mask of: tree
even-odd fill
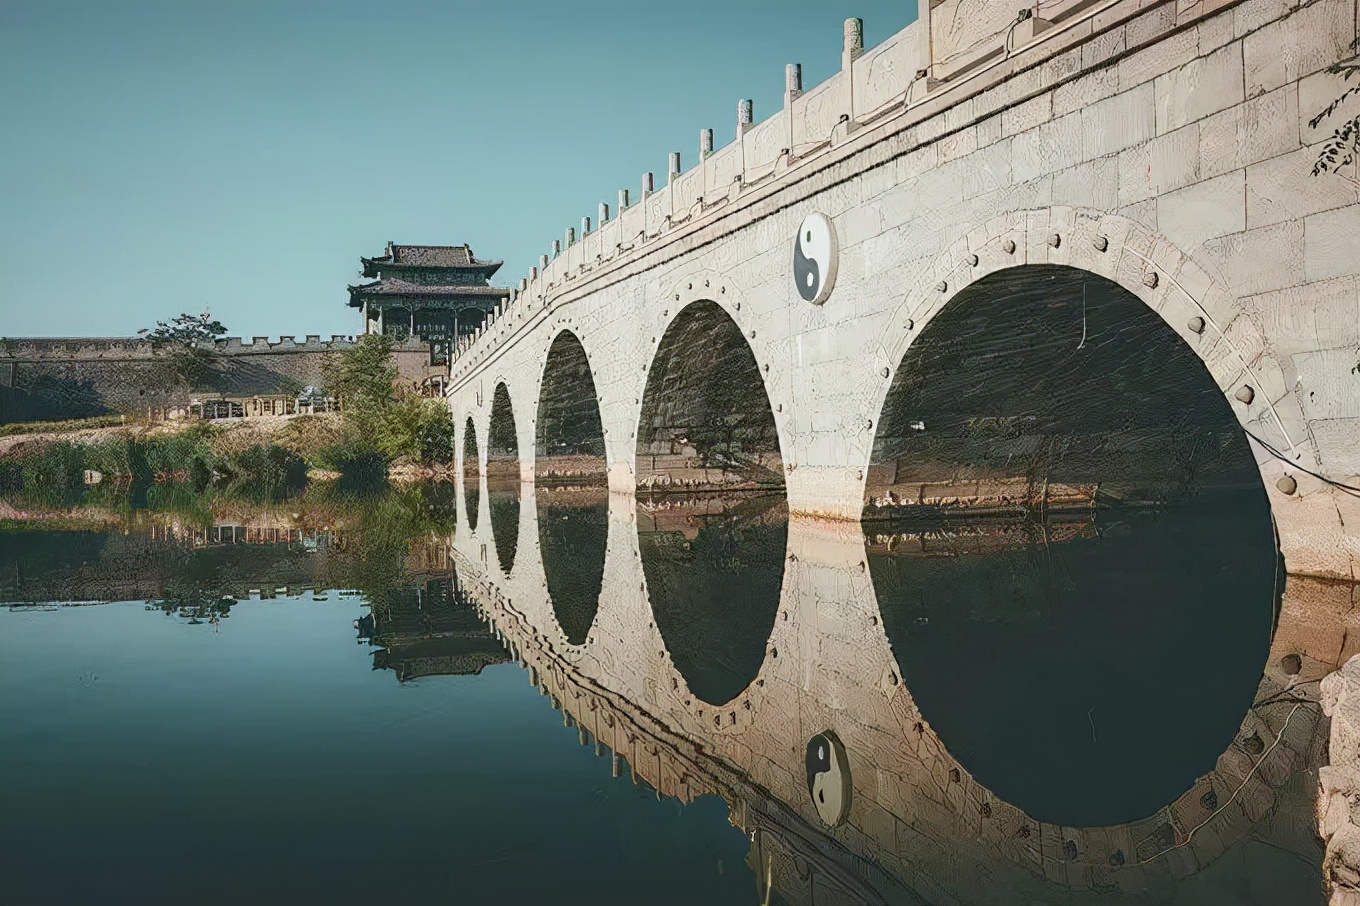
[[[1335,172],[1355,160],[1360,151],[1360,113],[1340,125],[1323,144],[1312,170],[1314,177],[1329,171]],[[1310,121],[1310,127],[1315,129],[1325,120],[1332,116],[1347,98],[1360,94],[1360,53],[1331,65],[1326,71],[1332,74],[1341,74],[1345,83],[1357,78],[1357,83],[1346,87],[1333,101]],[[1356,38],[1349,47],[1353,51],[1360,49],[1360,38]]]
[[[323,379],[327,392],[341,400],[344,408],[358,412],[383,408],[395,402],[394,384],[398,373],[391,359],[393,341],[390,336],[369,334],[362,337],[349,349],[331,356],[323,368]]]
[[[155,328],[138,330],[138,334],[149,340],[153,349],[166,353],[176,377],[190,384],[202,383],[211,372],[216,358],[215,340],[226,334],[227,329],[207,312],[196,315],[182,313],[169,321],[158,321]]]
[[[371,334],[362,337],[350,348],[333,356],[324,367],[324,379],[327,391],[340,398],[345,426],[345,458],[353,459],[376,451],[384,460],[411,459],[426,463],[447,462],[452,459],[453,424],[447,409],[439,401],[396,390],[397,369],[392,363],[393,337]]]

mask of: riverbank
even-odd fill
[[[233,480],[269,485],[294,485],[308,481],[326,481],[361,473],[365,479],[387,479],[394,482],[449,479],[453,473],[452,463],[420,462],[404,458],[390,461],[358,442],[338,413],[251,417],[247,419],[110,424],[105,419],[63,423],[0,435],[0,490],[52,491],[58,488],[143,481],[184,480],[198,481]]]

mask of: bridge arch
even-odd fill
[[[469,415],[466,419],[464,427],[462,466],[464,501],[469,528],[475,532],[478,524],[480,496],[481,465],[478,438],[473,418]]]
[[[607,462],[601,413],[591,365],[579,336],[567,328],[554,335],[543,367],[535,424],[535,504],[540,554],[554,617],[568,645],[585,645],[598,613],[603,585],[608,532]]]
[[[606,448],[598,394],[590,362],[580,338],[570,329],[562,329],[555,335],[548,350],[540,379],[535,425],[535,482],[560,481],[575,483],[603,483],[607,478]]]
[[[1289,652],[1273,647],[1283,576],[1278,524],[1289,493],[1272,479],[1294,471],[1248,442],[1248,432],[1303,455],[1301,463],[1316,469],[1315,453],[1287,435],[1294,400],[1271,359],[1262,355],[1259,331],[1220,286],[1168,243],[1124,219],[1069,208],[1000,217],[965,235],[894,312],[880,373],[883,380],[874,447],[864,476],[866,548],[883,622],[908,690],[928,723],[914,731],[936,735],[964,771],[993,793],[1044,820],[1073,825],[1112,824],[1143,817],[1190,789],[1206,803],[1221,802],[1211,791],[1237,788],[1218,768],[1273,737],[1251,703],[1279,685],[1274,666]],[[953,673],[945,679],[942,665],[963,650],[987,648],[959,614],[968,603],[1029,606],[1062,583],[1081,585],[1083,565],[1064,555],[1061,545],[1127,545],[1087,519],[1060,539],[1044,518],[1000,542],[1001,555],[977,541],[974,561],[1003,560],[998,573],[971,590],[961,575],[930,577],[948,558],[894,567],[904,545],[924,543],[932,528],[927,481],[913,482],[920,491],[910,502],[882,474],[888,459],[919,466],[930,445],[910,438],[953,428],[953,453],[966,448],[968,431],[1001,431],[1008,425],[960,418],[968,400],[1012,396],[1030,386],[1011,359],[1038,361],[1044,344],[1109,354],[1122,347],[1133,386],[1105,400],[1101,417],[1188,422],[1197,443],[1165,459],[1183,465],[1199,457],[1242,513],[1213,523],[1207,533],[1190,518],[1131,533],[1153,549],[1145,559],[1178,574],[1185,587],[1141,588],[1143,602],[1159,605],[1223,594],[1241,606],[1228,615],[1199,612],[1178,628],[1194,650],[1176,652],[1177,673],[1234,649],[1241,656],[1205,681],[1219,684],[1216,715],[1186,714],[1165,738],[1193,739],[1195,772],[1152,791],[1109,796],[1090,811],[1051,809],[1014,791],[1025,786],[997,773],[998,759],[978,758],[985,743],[969,738],[959,723],[978,722]],[[1105,727],[1074,698],[1067,710],[1073,742],[1121,741],[1126,752],[1164,737],[1156,722]],[[1047,331],[1023,349],[966,337],[970,307],[978,330],[1009,321],[1024,321],[1027,330],[1045,331],[1046,318],[1068,316],[1071,336]],[[1054,686],[1076,697],[1100,687],[1079,678],[1081,660],[1087,670],[1104,670],[1099,651],[1060,652],[1055,648],[1046,655]],[[990,386],[957,382],[952,415],[933,379],[986,355]],[[1042,510],[1050,492],[985,495],[974,487],[974,502]],[[1057,400],[1092,388],[1092,374],[1072,373],[1047,389]],[[1020,761],[1024,729],[1019,723],[999,746],[1009,767]],[[1157,685],[1160,652],[1148,649],[1132,668]],[[1159,645],[1154,607],[1142,611],[1138,641]],[[915,523],[872,522],[915,508]],[[973,696],[995,710],[997,683]],[[1022,296],[1042,280],[1050,284],[1042,301]],[[1026,643],[1026,657],[1045,659],[1043,644]],[[1147,386],[1169,375],[1178,383],[1172,388]],[[955,463],[974,469],[977,457],[955,456]],[[1129,355],[1142,343],[1151,363]],[[1106,689],[1108,701],[1135,690]],[[1212,549],[1226,535],[1232,548]],[[1126,317],[1123,334],[1111,314]],[[1176,532],[1179,543],[1155,535]]]
[[[494,390],[487,432],[487,463],[486,467],[488,499],[493,540],[498,560],[503,571],[508,575],[512,572],[518,544],[518,536],[521,511],[521,472],[516,421],[508,388],[504,381],[498,381]]]
[[[640,402],[635,449],[635,475],[639,489],[658,490],[670,487],[783,490],[785,482],[779,429],[762,372],[748,339],[729,311],[714,300],[699,298],[676,310],[656,343]]]
[[[1063,265],[1106,278],[1146,304],[1203,364],[1243,429],[1291,456],[1296,467],[1326,471],[1303,426],[1303,409],[1279,362],[1261,352],[1269,347],[1260,328],[1224,286],[1176,246],[1129,218],[1085,208],[1055,206],[1042,209],[1007,213],[954,228],[946,254],[921,269],[921,277],[892,310],[878,360],[870,363],[877,371],[878,391],[873,410],[878,417],[907,351],[948,304],[972,284],[996,272],[1024,265]],[[1256,446],[1252,447],[1280,534],[1283,555],[1290,572],[1327,574],[1337,569],[1292,560],[1286,524],[1317,517],[1286,505],[1293,491],[1286,492],[1279,481],[1289,475],[1300,489],[1318,482]],[[860,473],[867,480],[870,461]]]

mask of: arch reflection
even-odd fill
[[[568,643],[584,644],[598,611],[603,581],[608,528],[608,492],[602,488],[559,488],[538,488],[536,495],[539,541],[545,579],[553,613]]]
[[[788,507],[783,495],[764,495],[752,498],[718,498],[668,499],[639,504],[638,525],[639,546],[652,615],[677,670],[697,699],[713,704],[725,704],[746,689],[759,673],[779,607],[788,533]]]
[[[1249,710],[1270,642],[1277,591],[1277,557],[1268,506],[1251,453],[1228,402],[1194,352],[1142,301],[1109,280],[1067,267],[1029,266],[994,273],[964,290],[935,317],[903,357],[882,413],[870,471],[865,519],[874,585],[889,640],[914,699],[949,750],[985,787],[1039,819],[1070,826],[1110,825],[1148,816],[1213,768]]]
[[[488,434],[487,478],[490,518],[495,549],[502,570],[507,574],[512,571],[517,550],[520,513],[520,464],[515,422],[508,391],[504,383],[498,383],[494,394]]]
[[[463,452],[463,467],[464,499],[469,527],[475,531],[478,523],[480,496],[480,468],[478,444],[473,420],[469,416],[465,426]]]

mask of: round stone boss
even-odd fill
[[[819,816],[827,825],[837,825],[844,820],[849,810],[852,790],[850,769],[844,746],[834,733],[828,730],[811,738],[806,749],[806,765],[808,789]]]
[[[835,229],[830,219],[821,213],[811,213],[804,218],[795,237],[793,263],[794,281],[801,299],[819,305],[826,301],[833,287],[837,271],[838,247]]]

